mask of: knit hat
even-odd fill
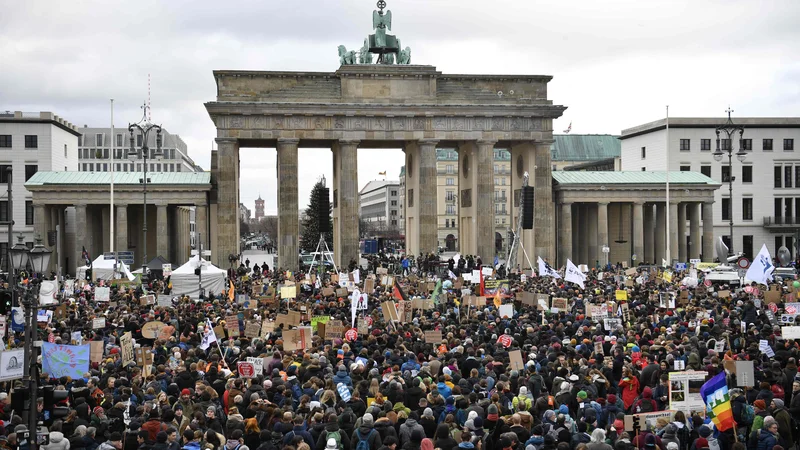
[[[617,400],[617,396],[614,394],[608,394],[607,397],[607,403],[612,404],[616,404]]]
[[[669,442],[667,445],[667,450],[678,450],[678,444],[674,442]]]
[[[118,442],[122,441],[122,437],[121,433],[117,432],[112,432],[109,437],[109,441],[114,442]]]
[[[487,409],[487,414],[498,414],[498,410],[496,405],[494,404],[490,404]]]
[[[584,391],[582,390],[577,393],[577,398],[581,400],[585,400],[588,396],[588,394]]]
[[[754,407],[764,410],[766,409],[766,405],[764,400],[762,399],[758,399],[753,403]]]
[[[473,431],[477,430],[477,429],[474,425],[474,421],[472,420],[468,420],[465,422],[465,426],[468,430]]]
[[[362,424],[365,426],[372,426],[374,422],[374,419],[371,413],[365,413],[362,419]]]
[[[704,438],[708,438],[712,433],[712,432],[711,428],[705,425],[704,425],[699,428],[698,432],[700,436]]]
[[[338,450],[338,447],[334,438],[331,438],[327,440],[327,444],[326,445],[325,450]]]
[[[656,437],[652,434],[648,434],[646,438],[645,439],[645,446],[651,448],[655,448],[656,444]]]
[[[425,408],[423,413],[423,417],[434,417],[433,414],[433,412],[431,408]]]
[[[181,395],[191,395],[191,391],[187,388],[185,388],[181,391]]]
[[[519,393],[520,395],[524,396],[528,394],[528,391],[526,386],[522,386],[521,388],[520,386]]]

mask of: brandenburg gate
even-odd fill
[[[512,189],[517,197],[525,171],[530,174],[530,183],[535,189],[535,228],[523,232],[523,245],[537,255],[552,259],[555,255],[554,209],[551,168],[552,121],[566,110],[547,99],[547,85],[552,77],[532,75],[445,75],[432,66],[410,64],[410,48],[402,50],[396,37],[385,34],[385,27],[391,28],[391,12],[373,12],[374,34],[369,36],[358,53],[339,47],[341,67],[335,72],[214,71],[218,98],[205,106],[216,127],[218,149],[212,153],[212,252],[218,265],[225,266],[229,254],[239,253],[239,148],[262,147],[277,148],[278,204],[278,267],[297,269],[299,236],[298,147],[331,148],[333,168],[333,250],[336,263],[343,266],[359,258],[357,162],[358,148],[402,148],[405,153],[406,178],[405,189],[406,252],[415,255],[437,251],[436,148],[456,148],[459,156],[458,186],[460,253],[480,256],[490,262],[495,255],[493,153],[495,146],[510,149],[512,156]],[[378,55],[378,63],[372,64],[372,55]],[[513,208],[513,224],[519,209]]]

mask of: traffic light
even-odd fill
[[[0,314],[5,315],[12,311],[12,300],[13,298],[11,290],[4,289],[0,291]]]
[[[53,386],[45,386],[40,389],[43,391],[43,401],[45,421],[51,423],[57,419],[61,419],[67,416],[69,412],[69,406],[64,406],[70,392],[66,390],[55,390]]]

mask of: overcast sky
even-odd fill
[[[443,73],[542,74],[554,76],[548,92],[554,103],[569,107],[553,129],[560,133],[572,121],[572,133],[617,134],[623,129],[663,117],[668,103],[671,116],[720,116],[730,103],[736,116],[797,116],[800,109],[800,0],[650,0],[492,1],[386,0],[393,15],[392,32],[412,49],[412,63],[434,65]],[[80,126],[109,126],[109,98],[115,98],[116,127],[140,119],[139,107],[147,97],[148,72],[152,76],[151,99],[153,120],[184,139],[195,161],[208,170],[215,129],[202,103],[216,98],[212,70],[335,71],[338,67],[337,44],[357,49],[371,30],[372,1],[273,1],[141,0],[134,3],[108,0],[30,1],[5,0],[0,25],[0,110],[52,111]],[[241,199],[250,209],[259,193],[267,202],[267,214],[276,212],[275,150],[271,149],[242,149]],[[362,150],[359,155],[359,187],[386,170],[390,179],[397,179],[404,154],[399,150]],[[300,205],[307,205],[310,188],[321,174],[331,179],[330,150],[300,149]]]

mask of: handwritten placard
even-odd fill
[[[428,330],[424,332],[424,338],[426,343],[437,344],[442,342],[442,334],[441,330]]]

